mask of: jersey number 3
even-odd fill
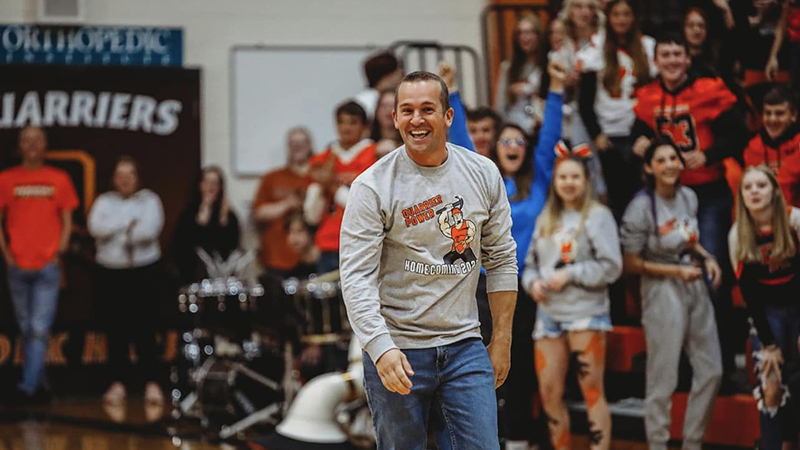
[[[656,124],[660,134],[670,137],[680,151],[685,152],[696,150],[698,145],[695,125],[693,117],[689,114],[683,114],[669,118],[662,116],[656,118]]]

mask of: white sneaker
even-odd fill
[[[510,441],[510,440],[505,442],[505,450],[529,450],[528,442],[526,441]]]
[[[104,402],[113,405],[119,405],[125,402],[126,398],[126,390],[124,385],[120,382],[114,382],[107,390],[103,397]]]
[[[161,389],[156,382],[148,382],[145,387],[145,391],[144,396],[145,402],[150,403],[160,404],[164,403],[164,398],[163,393]]]

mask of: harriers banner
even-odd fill
[[[63,258],[62,290],[53,336],[87,339],[81,330],[95,330],[103,327],[97,323],[96,302],[114,296],[115,292],[99,292],[95,285],[94,245],[85,228],[86,216],[96,196],[110,189],[113,166],[120,156],[129,155],[138,160],[141,185],[153,191],[162,199],[166,218],[161,240],[165,261],[161,289],[151,294],[160,298],[161,311],[152,320],[165,330],[173,328],[176,315],[174,287],[169,276],[169,250],[178,216],[187,203],[200,167],[200,71],[195,69],[167,68],[39,65],[5,65],[0,72],[0,161],[3,169],[19,163],[17,144],[19,130],[28,125],[40,126],[46,131],[49,145],[47,163],[66,170],[75,184],[81,203],[74,217],[75,227],[69,251]],[[0,386],[14,386],[5,382],[18,375],[18,368],[13,362],[19,358],[14,317],[8,294],[5,267],[0,266],[0,357]],[[60,375],[69,378],[69,367],[64,367]],[[71,364],[81,364],[82,358],[71,358]],[[71,346],[65,341],[62,346]]]

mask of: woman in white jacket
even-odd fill
[[[126,389],[123,381],[130,372],[129,344],[132,340],[135,344],[139,370],[147,381],[145,388],[145,401],[158,403],[163,402],[163,394],[156,380],[156,348],[152,323],[158,297],[157,266],[161,258],[159,238],[164,222],[164,214],[161,200],[153,191],[139,188],[138,165],[134,159],[123,155],[116,164],[113,177],[114,190],[100,195],[96,200],[89,215],[88,226],[90,234],[96,239],[96,258],[99,268],[98,284],[100,301],[98,307],[107,330],[109,363],[113,382],[103,397],[106,402],[119,404],[126,399]]]

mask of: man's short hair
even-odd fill
[[[771,88],[765,95],[763,99],[763,105],[768,105],[773,106],[788,103],[791,111],[796,112],[797,110],[796,99],[794,94],[787,84],[780,84]]]
[[[348,115],[358,117],[363,124],[367,124],[367,116],[365,111],[362,106],[353,100],[349,100],[341,104],[336,108],[335,115],[337,121],[339,120],[341,115]]]
[[[478,121],[488,118],[492,119],[494,126],[496,131],[499,131],[499,128],[502,122],[502,119],[498,113],[489,107],[484,106],[473,109],[467,109],[466,114],[467,120],[471,122]]]
[[[375,87],[382,78],[398,70],[400,66],[398,61],[394,54],[389,51],[383,51],[368,58],[364,63],[364,72],[370,87]]]
[[[658,45],[667,44],[676,44],[682,46],[688,55],[690,54],[689,44],[688,43],[683,35],[677,32],[669,31],[661,34],[657,37],[655,46],[654,53],[657,52]]]
[[[446,84],[442,78],[435,74],[425,71],[416,71],[405,75],[396,89],[395,94],[395,111],[397,108],[399,97],[399,91],[401,86],[406,83],[410,83],[428,81],[438,82],[440,87],[440,102],[443,107],[443,113],[450,109],[449,95],[449,91]]]
[[[47,133],[42,127],[35,125],[30,124],[20,128],[18,135],[18,139],[21,139],[23,133],[27,131],[28,130],[38,130],[45,138],[46,140],[47,136]]]

